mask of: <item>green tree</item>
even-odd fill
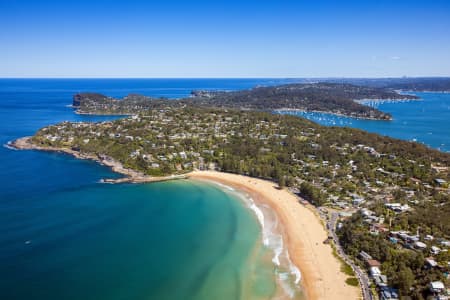
[[[398,273],[397,282],[398,280],[398,286],[403,296],[404,295],[408,295],[410,292],[410,290],[414,283],[414,275],[411,269],[407,267],[401,267],[401,268]]]

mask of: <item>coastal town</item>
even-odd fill
[[[448,212],[450,200],[449,184],[450,174],[448,168],[450,156],[418,144],[391,139],[353,129],[323,127],[301,118],[284,115],[228,109],[209,109],[187,106],[179,108],[168,106],[112,121],[96,123],[65,122],[42,128],[28,142],[41,149],[66,150],[93,158],[101,162],[119,162],[124,168],[148,177],[181,176],[195,170],[215,170],[271,180],[297,194],[319,208],[327,218],[334,218],[330,230],[331,236],[336,235],[335,243],[354,266],[366,271],[370,278],[366,284],[369,288],[368,295],[379,295],[379,299],[399,299],[403,296],[430,297],[446,300],[450,265],[450,223],[443,212]]]
[[[270,1],[90,0],[66,1],[0,0],[0,183],[0,300],[450,300],[450,0],[370,0]]]

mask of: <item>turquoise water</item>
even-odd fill
[[[343,126],[354,127],[368,131],[401,139],[412,141],[416,141],[445,152],[450,152],[450,93],[413,93],[420,97],[421,101],[392,102],[386,101],[378,102],[370,101],[366,103],[383,111],[391,113],[393,117],[393,121],[382,121],[364,120],[342,117],[323,113],[297,112],[295,114],[309,119],[323,125],[330,126]]]
[[[180,181],[176,182],[141,185],[108,185],[94,184],[78,189],[71,189],[50,194],[46,197],[31,198],[13,201],[3,215],[1,231],[2,259],[1,268],[2,278],[1,287],[2,299],[249,299],[263,299],[273,294],[275,290],[273,267],[261,246],[259,225],[250,211],[240,202],[218,188],[206,184]],[[22,209],[27,203],[33,207],[33,215]]]
[[[235,195],[213,185],[188,181],[182,181],[140,185],[127,184],[115,185],[99,184],[101,178],[119,176],[93,162],[77,160],[66,155],[33,151],[16,151],[0,147],[0,299],[234,299],[266,299],[280,291],[276,287],[277,278],[286,278],[286,266],[275,267],[273,250],[279,250],[280,240],[276,234],[267,235],[275,242],[269,247],[262,246],[262,235],[267,233],[267,227],[262,231],[255,214]],[[69,105],[73,94],[82,91],[98,91],[118,98],[132,92],[173,98],[187,96],[192,89],[212,89],[229,90],[250,88],[259,84],[278,84],[290,82],[289,80],[255,79],[126,79],[9,80],[0,78],[0,146],[15,138],[32,134],[41,127],[64,120],[77,121],[97,121],[115,118],[109,117],[75,115]],[[421,93],[423,101],[403,103],[383,103],[378,108],[391,112],[395,118],[393,122],[365,121],[318,114],[318,121],[327,125],[345,125],[357,127],[410,140],[414,138],[433,147],[449,151],[449,112],[450,98],[449,94]],[[288,260],[281,254],[280,261]]]
[[[77,160],[66,155],[33,151],[16,151],[0,147],[0,299],[232,299],[267,299],[277,292],[275,266],[272,261],[274,251],[262,246],[262,231],[255,214],[237,196],[211,184],[183,181],[136,185],[132,184],[111,185],[99,183],[100,178],[119,176],[93,162]],[[178,97],[188,95],[191,89],[229,89],[248,88],[258,84],[271,84],[280,82],[271,80],[23,80],[1,80],[0,84],[0,145],[19,137],[32,134],[41,127],[64,120],[81,121],[96,121],[115,118],[77,115],[67,105],[71,103],[71,95],[80,91],[100,91],[113,96],[122,96],[132,91],[157,96]]]

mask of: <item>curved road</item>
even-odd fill
[[[350,265],[359,281],[360,286],[362,290],[363,300],[373,300],[372,292],[371,292],[369,279],[365,271],[363,270],[357,265],[346,255],[341,246],[338,238],[335,231],[336,225],[339,215],[337,212],[332,212],[331,216],[327,222],[327,229],[335,244],[338,255],[349,265]],[[318,212],[323,216],[323,213]]]

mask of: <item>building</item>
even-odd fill
[[[377,267],[370,267],[369,270],[371,276],[373,277],[382,275],[381,270]]]
[[[425,243],[418,241],[417,240],[414,244],[415,248],[419,250],[423,250],[427,248],[427,245]]]
[[[441,251],[441,249],[440,248],[435,246],[431,246],[431,253],[434,255],[436,255],[440,253]]]
[[[372,225],[371,230],[371,231],[375,231],[379,233],[381,232],[385,233],[389,231],[389,230],[384,224],[376,223]]]
[[[367,262],[366,263],[369,268],[374,267],[375,267],[379,268],[381,265],[381,263],[377,260],[373,259],[369,259],[365,261]]]
[[[424,239],[427,241],[433,241],[434,239],[435,238],[431,235],[426,235]]]
[[[440,242],[442,246],[446,247],[450,247],[450,241],[444,240]]]
[[[360,257],[365,261],[371,260],[372,258],[369,254],[364,251],[361,251],[359,254]]]
[[[429,287],[431,292],[438,294],[444,292],[445,288],[444,284],[440,281],[433,281],[435,282],[431,282]]]
[[[426,263],[430,268],[436,267],[438,266],[437,262],[433,259],[435,258],[429,257],[425,259]]]
[[[382,287],[380,291],[380,300],[399,300],[399,297],[398,290],[395,289],[390,287]]]
[[[399,213],[407,211],[410,209],[409,205],[407,204],[401,205],[403,204],[397,203],[386,203],[385,206],[390,209],[396,212],[400,212]]]
[[[380,288],[387,287],[388,282],[387,277],[386,275],[378,275],[373,278],[376,285],[376,286]]]
[[[444,179],[438,178],[434,180],[436,184],[438,184],[440,186],[444,185],[446,182]]]

